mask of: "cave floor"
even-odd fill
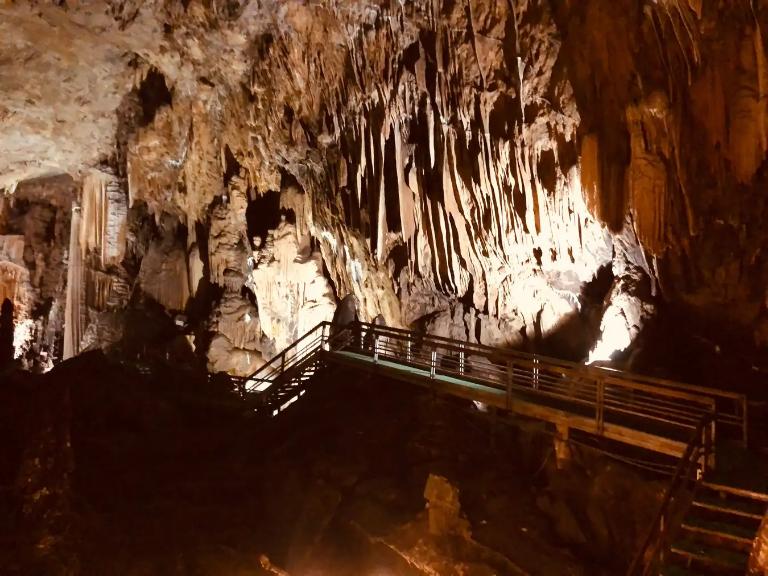
[[[541,509],[542,485],[554,462],[548,435],[508,427],[494,428],[488,416],[471,409],[468,404],[390,381],[372,382],[339,370],[318,381],[307,396],[278,419],[265,423],[243,412],[228,393],[202,380],[186,379],[170,373],[142,376],[130,369],[119,370],[98,355],[78,359],[79,365],[30,383],[4,387],[2,394],[16,397],[17,415],[24,414],[19,440],[37,426],[44,432],[36,436],[48,457],[34,472],[35,482],[46,486],[63,456],[50,450],[57,442],[48,437],[68,410],[38,410],[50,395],[36,393],[42,380],[49,387],[69,381],[70,487],[49,505],[60,510],[60,520],[48,524],[44,515],[24,520],[20,475],[13,490],[22,500],[2,499],[17,523],[0,527],[0,562],[5,574],[147,574],[263,574],[259,559],[262,554],[291,574],[600,574],[600,559],[569,541]],[[433,537],[427,530],[424,489],[429,474],[445,475],[461,489],[461,513],[469,520],[471,540]],[[28,445],[15,456],[23,462],[31,453]],[[13,449],[2,452],[13,463]]]

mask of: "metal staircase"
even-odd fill
[[[689,575],[696,574],[735,576],[745,574],[753,543],[768,505],[768,495],[723,485],[702,481],[697,487],[691,505],[683,519],[676,537],[672,540],[667,558],[661,573],[665,576]]]
[[[237,380],[241,395],[250,404],[254,411],[273,417],[283,412],[304,394],[309,383],[327,360],[321,353],[332,345],[336,347],[344,344],[349,336],[344,332],[331,337],[331,323],[325,322],[319,324],[273,358],[248,378]]]

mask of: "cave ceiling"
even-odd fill
[[[81,185],[82,225],[80,248],[98,313],[126,303],[127,286],[138,285],[168,310],[183,310],[202,279],[225,289],[208,319],[226,342],[214,343],[225,352],[245,351],[243,371],[252,367],[251,351],[274,352],[314,321],[331,314],[334,300],[353,293],[366,320],[381,314],[390,325],[424,324],[432,331],[494,344],[515,345],[545,337],[584,311],[586,291],[608,269],[613,280],[602,291],[603,334],[617,324],[621,343],[631,342],[662,297],[765,338],[768,268],[762,258],[765,170],[768,130],[764,2],[586,0],[496,2],[484,0],[277,1],[65,0],[54,2],[1,0],[0,13],[0,187],[11,193],[26,181],[67,174]],[[256,200],[272,193],[292,222],[253,223]],[[257,254],[251,243],[254,226],[273,230]],[[258,274],[246,271],[248,258],[268,261]],[[235,294],[244,284],[256,294],[250,303]],[[260,321],[246,329],[235,327],[246,316]]]

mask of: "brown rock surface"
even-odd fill
[[[320,252],[323,273],[336,295],[355,294],[364,320],[381,314],[390,325],[415,325],[488,344],[536,346],[576,322],[591,331],[585,292],[607,265],[620,275],[619,233],[642,261],[608,289],[604,324],[622,324],[618,349],[641,331],[657,299],[684,309],[689,316],[710,320],[764,348],[758,320],[766,315],[763,218],[767,133],[764,29],[768,10],[749,1],[700,3],[678,0],[641,4],[629,0],[569,2],[408,1],[400,2],[239,2],[95,0],[75,3],[5,2],[0,8],[2,103],[0,110],[0,185],[11,193],[19,181],[53,172],[84,178],[83,207],[96,206],[88,175],[95,169],[115,174],[111,197],[120,208],[105,210],[107,228],[86,228],[79,244],[90,252],[100,241],[101,261],[84,266],[118,280],[126,304],[144,253],[130,230],[140,212],[159,222],[165,213],[178,221],[194,295],[201,281],[238,292],[245,282],[252,227],[248,207],[279,191],[281,200],[264,215],[263,231],[276,228],[279,209],[292,216],[299,251]],[[285,324],[284,336],[268,335],[276,348],[295,336],[296,306],[289,306],[261,325]],[[209,313],[219,295],[205,292],[194,302]],[[651,302],[630,293],[637,284],[651,284]],[[184,293],[159,299],[180,308]],[[125,200],[133,208],[125,229]],[[626,322],[609,318],[618,308]]]

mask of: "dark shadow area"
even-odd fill
[[[275,229],[280,222],[280,193],[275,191],[267,191],[249,202],[246,212],[247,227],[249,239],[252,240],[255,235],[265,241],[269,230]]]
[[[228,145],[225,145],[224,151],[225,161],[225,169],[223,177],[223,183],[225,187],[229,185],[233,177],[237,176],[240,172],[241,166],[235,157]]]
[[[171,92],[168,88],[163,74],[155,68],[151,68],[142,82],[138,90],[139,102],[142,111],[141,126],[149,125],[153,120],[158,110],[164,106],[168,106],[172,105],[173,96]]]
[[[753,342],[742,334],[730,332],[726,325],[719,325],[711,319],[700,319],[684,309],[667,305],[660,305],[656,316],[643,332],[636,361],[637,369],[645,373],[700,385],[746,393],[755,400],[768,400],[768,388],[765,383],[768,378],[768,364],[759,363],[761,357],[754,348]]]
[[[13,343],[14,335],[14,308],[13,303],[9,298],[5,298],[0,309],[0,373],[12,362],[14,357],[14,347]]]
[[[163,306],[137,289],[134,295],[132,303],[125,312],[123,337],[116,349],[119,354],[127,359],[149,365],[168,362],[188,370],[195,370],[205,375],[205,360],[197,358],[185,336],[186,329],[176,325],[174,318],[170,317]]]
[[[13,532],[0,520],[0,565],[9,567],[7,551],[13,551],[11,576],[45,573],[47,568],[76,565],[82,574],[160,573],[267,575],[259,567],[262,553],[292,574],[320,573],[347,576],[379,573],[418,575],[404,555],[417,553],[414,544],[436,551],[428,562],[487,565],[493,574],[511,574],[510,561],[535,574],[565,574],[575,565],[588,574],[617,574],[651,511],[642,505],[657,492],[658,486],[591,453],[577,453],[568,472],[558,472],[551,457],[551,436],[543,426],[525,421],[511,421],[474,410],[469,402],[437,396],[421,388],[338,370],[323,372],[303,399],[277,419],[258,420],[227,387],[169,362],[156,364],[148,374],[97,352],[81,355],[38,380],[17,384],[18,429],[0,439],[0,456],[13,463],[11,478],[26,475],[25,461],[49,449],[48,456],[35,479],[37,487],[56,486],[60,491],[49,503],[68,528],[57,532],[53,558],[36,553],[27,531],[46,524],[33,523]],[[424,492],[429,475],[440,475],[459,488],[461,514],[472,528],[472,540],[442,540],[430,534]],[[27,495],[6,503],[19,510]],[[565,514],[573,524],[565,528],[556,524]],[[639,514],[631,526],[624,522],[626,513]],[[66,410],[58,402],[67,396]]]
[[[387,230],[391,232],[402,232],[400,209],[399,184],[397,171],[398,165],[394,134],[386,140],[384,155],[384,166],[383,170],[386,217]]]

